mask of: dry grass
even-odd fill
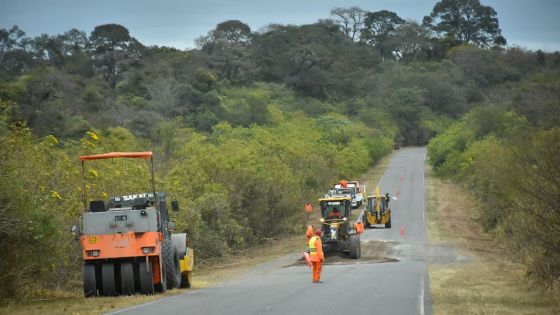
[[[164,296],[169,296],[177,293],[178,290],[169,291],[162,295],[146,296],[139,295],[128,297],[107,297],[91,298],[87,299],[77,292],[72,293],[68,292],[62,292],[59,294],[65,296],[58,299],[48,300],[42,301],[38,300],[21,303],[13,303],[0,308],[0,314],[26,315],[52,314],[100,314],[112,311],[132,305],[144,303],[158,299]]]
[[[518,266],[509,262],[504,253],[488,234],[483,233],[472,219],[476,203],[456,184],[433,177],[432,170],[426,167],[427,194],[428,234],[431,242],[438,244],[452,244],[458,247],[463,254],[471,257],[471,262],[447,265],[433,265],[429,266],[430,289],[434,314],[560,314],[560,297],[550,292],[546,292],[530,287],[523,275],[523,270]]]

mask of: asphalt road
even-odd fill
[[[393,249],[389,255],[399,261],[382,263],[373,263],[348,260],[348,264],[325,265],[323,269],[322,279],[325,283],[315,284],[311,283],[311,272],[306,266],[295,266],[269,269],[219,286],[193,291],[118,311],[111,314],[229,314],[233,315],[260,314],[431,314],[427,270],[430,255],[426,240],[424,201],[425,197],[424,178],[424,162],[426,150],[422,148],[407,148],[401,150],[393,157],[379,184],[383,194],[387,192],[399,199],[392,201],[390,205],[393,210],[392,229],[379,228],[366,230],[362,237],[362,241],[373,240],[382,240],[390,243]],[[285,260],[294,259],[293,255]]]

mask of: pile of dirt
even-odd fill
[[[391,250],[391,246],[388,242],[374,241],[366,241],[361,243],[361,250],[362,254],[360,259],[350,259],[348,253],[340,252],[325,253],[324,265],[348,264],[371,263],[378,263],[397,262],[398,260],[393,258],[387,257]],[[305,266],[305,262],[303,256],[295,262],[284,267],[299,266]]]

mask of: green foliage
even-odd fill
[[[519,87],[515,93],[512,107],[518,112],[524,115],[534,125],[546,128],[549,128],[560,125],[560,75],[557,71],[556,73],[548,73],[538,74],[531,77]]]
[[[179,229],[190,234],[201,261],[221,257],[287,234],[301,232],[302,205],[313,200],[337,179],[358,176],[392,149],[393,145],[423,145],[429,141],[430,162],[438,174],[462,180],[488,205],[478,218],[485,229],[526,236],[509,222],[535,222],[535,218],[514,214],[511,204],[521,205],[529,201],[513,198],[517,187],[507,175],[521,172],[514,168],[519,148],[540,152],[548,138],[531,143],[524,138],[558,125],[558,54],[525,51],[517,48],[488,50],[475,47],[501,43],[493,9],[472,1],[441,1],[434,9],[432,30],[446,23],[445,11],[455,6],[460,12],[455,17],[464,22],[464,10],[471,8],[480,19],[460,24],[460,29],[446,28],[431,38],[430,29],[413,21],[404,21],[391,11],[368,12],[356,7],[333,9],[335,19],[302,26],[272,24],[254,33],[247,24],[236,20],[224,21],[197,41],[198,48],[186,51],[165,47],[145,47],[133,38],[124,26],[111,24],[97,26],[89,36],[76,28],[62,34],[28,38],[17,26],[0,32],[0,155],[7,157],[0,161],[0,236],[1,240],[0,277],[11,284],[2,288],[1,296],[21,295],[21,288],[34,280],[47,287],[62,286],[73,277],[79,277],[80,263],[79,249],[66,232],[82,210],[78,155],[116,151],[156,151],[157,186],[183,205],[175,218]],[[150,190],[147,178],[148,165],[143,161],[113,160],[86,164],[87,198],[99,198]],[[550,257],[539,243],[534,252],[523,252],[524,257]],[[543,260],[535,260],[531,270],[543,279]],[[482,31],[469,37],[472,29]]]
[[[182,205],[180,213],[175,216],[179,230],[189,232],[200,261],[223,256],[269,239],[299,232],[303,221],[302,205],[311,200],[340,177],[354,177],[364,172],[371,164],[389,151],[392,143],[375,131],[340,114],[332,114],[316,119],[301,114],[290,117],[285,115],[273,104],[266,112],[275,116],[274,123],[267,126],[233,127],[225,122],[215,125],[212,132],[205,135],[184,127],[179,120],[160,125],[155,134],[159,140],[156,144],[156,184],[159,190],[167,192],[170,198],[179,200]],[[80,251],[69,232],[70,225],[76,223],[83,207],[78,156],[113,151],[143,151],[149,145],[124,128],[118,127],[89,131],[78,141],[61,141],[53,136],[38,138],[26,127],[9,126],[11,104],[2,102],[1,153],[6,158],[1,161],[0,196],[3,206],[0,210],[0,228],[2,277],[11,281],[0,293],[4,298],[19,295],[29,283],[38,281],[47,287],[62,287],[80,273]],[[85,194],[87,199],[106,199],[110,196],[150,191],[148,163],[142,160],[114,159],[85,162]],[[242,100],[248,95],[252,102],[267,104],[271,95],[255,91],[232,90],[227,92],[233,99]]]
[[[381,56],[390,58],[392,50],[387,48],[387,42],[389,38],[395,35],[400,25],[406,22],[394,12],[384,10],[374,12],[365,13],[364,26],[361,32],[360,40],[372,46],[375,46],[379,51]]]
[[[142,45],[131,36],[126,28],[117,24],[106,24],[95,27],[91,34],[90,40],[93,47],[93,56],[94,64],[101,73],[111,88],[115,88],[123,73],[129,69],[135,61],[135,58],[141,54]]]
[[[460,181],[468,188],[479,201],[479,209],[476,210],[477,220],[485,230],[494,232],[510,251],[511,255],[526,266],[528,275],[539,284],[548,287],[556,285],[560,271],[560,257],[557,252],[558,247],[560,216],[557,205],[560,201],[560,187],[557,183],[560,147],[560,131],[557,127],[547,130],[536,128],[529,123],[526,117],[504,109],[481,107],[472,110],[443,133],[433,139],[428,146],[429,162],[439,175],[445,175]],[[547,98],[541,98],[535,107],[546,106]],[[548,121],[548,117],[533,117],[534,120]]]
[[[443,0],[435,4],[433,10],[429,16],[425,16],[423,21],[424,25],[437,35],[454,44],[472,44],[481,47],[487,47],[495,45],[506,45],[506,40],[501,35],[496,11],[492,7],[481,5],[478,0]]]
[[[1,243],[0,276],[7,281],[0,291],[2,297],[24,296],[30,292],[22,290],[32,283],[49,283],[55,286],[62,286],[72,277],[63,270],[75,270],[79,252],[72,242],[71,237],[67,232],[72,218],[76,217],[79,207],[76,196],[78,187],[77,182],[78,174],[76,166],[59,147],[58,139],[51,136],[37,140],[26,127],[11,127],[9,132],[0,139],[0,153],[3,157],[0,163],[0,198],[2,206],[0,208],[0,239]]]
[[[27,127],[5,125],[0,142],[0,153],[3,157],[0,163],[0,199],[2,206],[0,210],[1,271],[0,277],[9,281],[0,291],[1,298],[17,296],[21,298],[33,293],[29,289],[30,284],[61,288],[67,286],[76,276],[80,270],[80,251],[78,243],[74,242],[70,233],[70,225],[77,223],[77,218],[83,208],[78,155],[88,153],[106,152],[116,150],[137,150],[136,140],[129,131],[121,128],[110,129],[103,133],[91,131],[78,142],[61,143],[55,136],[36,138]],[[137,165],[109,162],[86,167],[86,193],[88,197],[105,199],[110,195],[148,190],[142,176],[128,176],[128,174],[147,174],[147,165]],[[4,115],[3,122],[8,118]]]
[[[355,41],[359,39],[362,29],[364,22],[364,16],[367,12],[362,9],[354,6],[348,8],[336,7],[331,10],[331,16],[334,16],[338,25],[340,29],[350,40]]]
[[[347,39],[345,34],[340,32],[338,25],[333,25],[325,22],[298,27],[290,26],[271,26],[269,31],[262,33],[254,39],[254,52],[257,66],[259,70],[259,76],[262,80],[276,82],[284,82],[299,93],[308,96],[338,100],[358,93],[357,86],[361,80],[365,80],[364,75],[375,67],[379,60],[375,52],[365,46],[359,45]]]
[[[560,212],[558,206],[560,202],[560,184],[558,180],[560,173],[560,128],[556,127],[550,130],[537,132],[514,147],[512,154],[512,169],[511,184],[513,193],[511,197],[511,212],[505,221],[504,228],[505,240],[512,250],[527,266],[527,272],[530,277],[546,287],[552,287],[557,284],[560,276],[560,226]]]
[[[472,80],[479,86],[486,87],[490,85],[510,81],[518,81],[521,76],[520,72],[516,69],[508,65],[506,58],[502,57],[499,51],[488,50],[480,49],[475,47],[463,45],[455,47],[449,51],[449,56],[468,76]],[[522,66],[522,62],[517,62],[513,64],[517,67]]]
[[[430,164],[439,175],[455,175],[459,173],[460,169],[460,165],[465,159],[465,153],[471,144],[478,140],[483,140],[490,136],[496,136],[500,138],[518,137],[524,133],[529,127],[525,117],[519,115],[502,109],[482,107],[479,107],[472,110],[468,113],[459,121],[453,124],[443,133],[432,139],[428,146],[428,155],[430,160]]]
[[[377,160],[391,149],[391,143],[383,140],[373,143],[365,143],[360,128],[367,130],[364,126],[357,126],[341,116],[329,116],[316,120],[304,117],[279,119],[274,126],[245,128],[222,124],[216,126],[208,138],[198,136],[185,143],[176,156],[178,163],[170,169],[169,182],[179,183],[186,178],[189,184],[172,186],[176,193],[183,196],[181,202],[190,206],[179,219],[196,241],[204,242],[208,231],[215,231],[213,227],[220,226],[220,242],[215,239],[210,247],[202,246],[199,250],[202,258],[227,254],[229,250],[234,250],[263,241],[268,238],[296,231],[300,225],[302,214],[301,205],[314,197],[337,178],[357,176],[373,163],[367,146],[374,144],[373,154]],[[341,135],[344,128],[349,130],[342,140],[333,142],[333,135]],[[340,127],[335,129],[327,127],[326,119],[338,123]],[[181,219],[190,218],[190,222]]]

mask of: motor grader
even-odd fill
[[[344,196],[340,197],[328,197],[319,199],[320,208],[322,217],[320,221],[322,225],[322,236],[321,238],[324,252],[348,252],[350,259],[356,259],[360,258],[361,254],[360,236],[357,232],[354,226],[350,225],[350,218],[352,207],[352,198]]]
[[[139,292],[149,295],[156,291],[163,292],[168,289],[191,286],[192,280],[192,270],[194,262],[194,252],[188,245],[189,239],[185,233],[173,234],[175,223],[171,220],[167,209],[166,194],[162,192],[156,192],[152,152],[112,152],[104,154],[81,156],[83,188],[82,186],[84,211],[81,217],[79,226],[73,226],[74,235],[81,241],[83,261],[83,279],[84,295],[88,297],[100,295],[111,296],[120,294],[129,295]],[[103,200],[88,200],[86,195],[85,172],[85,161],[116,158],[132,158],[149,160],[151,168],[151,192],[110,197],[107,203]],[[179,211],[178,201],[172,201],[171,206],[174,213]]]
[[[373,225],[383,224],[387,228],[391,228],[391,210],[389,206],[390,197],[388,193],[384,196],[380,194],[379,187],[376,186],[375,195],[371,196],[367,196],[366,206],[363,212],[362,219],[365,228],[373,227]]]

